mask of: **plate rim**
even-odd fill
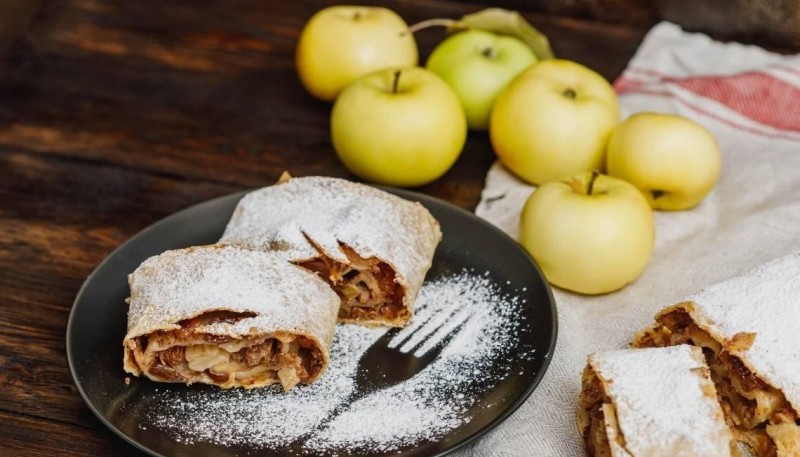
[[[543,358],[542,366],[526,389],[503,412],[482,428],[445,449],[429,457],[443,457],[451,454],[484,436],[496,428],[518,410],[530,397],[544,377],[554,356],[558,337],[558,311],[552,288],[541,269],[532,257],[516,240],[500,229],[472,212],[439,198],[419,192],[386,186],[371,185],[399,196],[404,199],[418,202],[429,200],[447,207],[468,217],[516,245],[526,256],[543,282],[551,314],[551,323],[552,333],[547,352]],[[78,381],[76,364],[71,343],[74,328],[73,323],[76,306],[97,273],[121,250],[126,246],[149,232],[202,206],[208,206],[235,198],[241,199],[246,194],[259,188],[255,188],[231,193],[193,204],[159,219],[140,230],[125,240],[104,257],[86,278],[79,289],[71,306],[67,323],[65,338],[66,353],[70,377],[84,403],[102,424],[123,440],[146,454],[156,457],[167,457],[161,453],[146,447],[120,430],[100,412],[90,399],[84,388]]]

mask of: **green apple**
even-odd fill
[[[381,7],[351,6],[332,6],[319,11],[310,19],[301,32],[296,52],[296,64],[301,82],[312,95],[326,101],[333,101],[344,87],[359,77],[378,70],[391,67],[415,66],[419,60],[416,42],[405,21],[391,10]]]
[[[466,113],[469,127],[478,130],[487,130],[490,111],[498,94],[517,74],[538,60],[532,50],[519,39],[476,29],[471,29],[450,35],[434,49],[426,63],[427,68],[440,76],[456,93],[461,101]]]
[[[610,84],[600,75],[580,64],[565,60],[552,59],[540,61],[518,75],[499,95],[492,110],[489,129],[492,145],[501,163],[524,181],[537,185],[583,171],[602,170],[605,164],[605,149],[609,134],[619,120],[619,108],[616,95]]]
[[[669,210],[680,210],[694,207],[710,192],[719,178],[721,167],[721,154],[713,135],[700,124],[680,116],[646,112],[633,115],[616,127],[610,138],[607,151],[607,169],[609,174],[625,179],[640,189],[654,209]]]
[[[523,208],[520,223],[520,242],[540,266],[549,282],[564,289],[584,294],[600,294],[618,290],[634,280],[644,269],[652,254],[655,234],[653,212],[641,192],[628,182],[594,172],[583,172],[567,178],[551,181],[539,187],[529,198]]]
[[[457,97],[447,84],[432,72],[418,67],[382,70],[359,79],[345,88],[335,102],[331,117],[331,132],[334,149],[346,167],[356,175],[366,180],[382,184],[406,187],[424,185],[442,176],[456,161],[466,141],[467,128],[465,115]]]

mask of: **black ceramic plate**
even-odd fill
[[[67,352],[71,374],[83,399],[104,424],[137,448],[155,456],[215,456],[254,455],[270,456],[298,454],[299,449],[248,449],[246,445],[231,447],[202,443],[192,445],[179,443],[153,423],[152,412],[147,414],[145,404],[158,393],[209,387],[156,384],[145,379],[135,378],[127,386],[122,368],[122,341],[126,327],[126,306],[124,301],[128,294],[127,277],[143,260],[164,250],[212,243],[219,239],[236,204],[243,194],[233,194],[192,207],[161,220],[133,237],[105,259],[89,277],[78,294],[70,315],[67,330]],[[526,304],[519,308],[520,318],[529,323],[520,333],[517,345],[501,362],[508,366],[509,356],[512,364],[508,376],[483,393],[475,404],[465,412],[471,419],[434,442],[429,441],[395,451],[390,455],[412,457],[445,455],[487,432],[513,413],[533,391],[545,373],[556,341],[557,321],[555,305],[549,288],[538,268],[518,244],[499,230],[468,212],[431,197],[407,191],[386,189],[404,198],[421,202],[441,223],[443,239],[437,250],[428,280],[441,277],[467,269],[486,272],[505,293],[519,296]]]

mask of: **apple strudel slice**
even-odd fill
[[[435,249],[441,238],[439,224],[421,204],[408,201],[378,189],[336,178],[316,177],[291,178],[248,194],[239,202],[220,242],[249,249],[275,251],[284,258],[317,274],[326,280],[342,299],[339,321],[373,325],[405,326],[412,314],[414,302],[432,261]]]
[[[269,253],[217,245],[174,250],[147,259],[129,277],[130,290],[127,333],[124,339],[124,370],[136,376],[143,375],[157,382],[204,383],[226,388],[235,387],[253,388],[279,383],[288,391],[299,383],[310,384],[319,378],[329,363],[329,350],[332,342],[340,300],[319,277]]]
[[[725,457],[738,456],[735,442],[726,424],[701,350],[693,346],[684,345],[670,348],[609,351],[590,355],[583,375],[578,414],[578,425],[590,455],[594,457]]]
[[[727,418],[739,437],[760,457],[800,457],[800,326],[800,253],[795,253],[767,264],[749,273],[714,285],[689,298],[658,313],[655,325],[636,336],[633,346],[650,347],[689,344],[701,347],[705,354]]]

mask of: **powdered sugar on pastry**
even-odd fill
[[[589,357],[589,364],[602,381],[606,394],[611,400],[616,410],[616,418],[627,455],[639,457],[731,457],[731,435],[725,424],[721,410],[700,349],[686,345],[664,348],[623,350],[594,354]]]
[[[617,421],[617,415],[616,410],[612,404],[603,404],[602,407],[606,435],[608,439],[609,448],[612,457],[633,457],[620,443],[625,439],[619,435],[619,425]]]
[[[239,203],[220,242],[252,249],[275,251],[285,259],[295,262],[305,261],[319,256],[318,248],[328,257],[342,263],[349,263],[348,257],[341,250],[340,243],[347,245],[363,258],[377,257],[388,263],[397,272],[396,281],[405,287],[404,303],[410,308],[430,266],[433,253],[441,237],[439,225],[427,210],[418,203],[410,202],[375,188],[335,178],[321,177],[300,177],[249,193]]]
[[[157,330],[171,330],[180,328],[178,322],[212,311],[227,311],[255,313],[255,317],[248,317],[231,324],[213,324],[198,330],[205,333],[238,337],[252,333],[251,329],[266,333],[281,331],[297,332],[316,340],[329,348],[332,341],[339,304],[339,297],[317,276],[268,253],[221,246],[207,246],[178,250],[172,250],[146,260],[129,277],[131,292],[126,340],[151,333]]]
[[[766,264],[744,275],[714,285],[689,298],[692,305],[688,311],[697,324],[716,338],[725,341],[731,340],[739,333],[753,333],[756,337],[751,345],[732,350],[750,370],[767,383],[781,390],[796,412],[800,413],[800,251]]]
[[[410,325],[421,331],[426,324],[422,317],[426,316],[433,322],[460,310],[466,310],[470,317],[453,338],[439,341],[445,345],[439,357],[411,378],[394,386],[376,390],[367,389],[359,397],[349,398],[356,388],[361,357],[388,329],[338,323],[329,369],[317,383],[296,388],[285,394],[272,389],[224,390],[175,389],[167,385],[160,387],[144,406],[144,420],[138,427],[155,429],[173,439],[200,447],[208,443],[225,446],[242,455],[344,456],[357,455],[389,455],[440,439],[455,428],[472,421],[474,416],[495,402],[502,404],[505,400],[487,394],[506,377],[520,374],[536,354],[521,344],[525,335],[536,331],[532,323],[519,318],[523,308],[532,305],[516,294],[507,295],[488,275],[466,271],[426,283],[419,296],[420,316]]]

